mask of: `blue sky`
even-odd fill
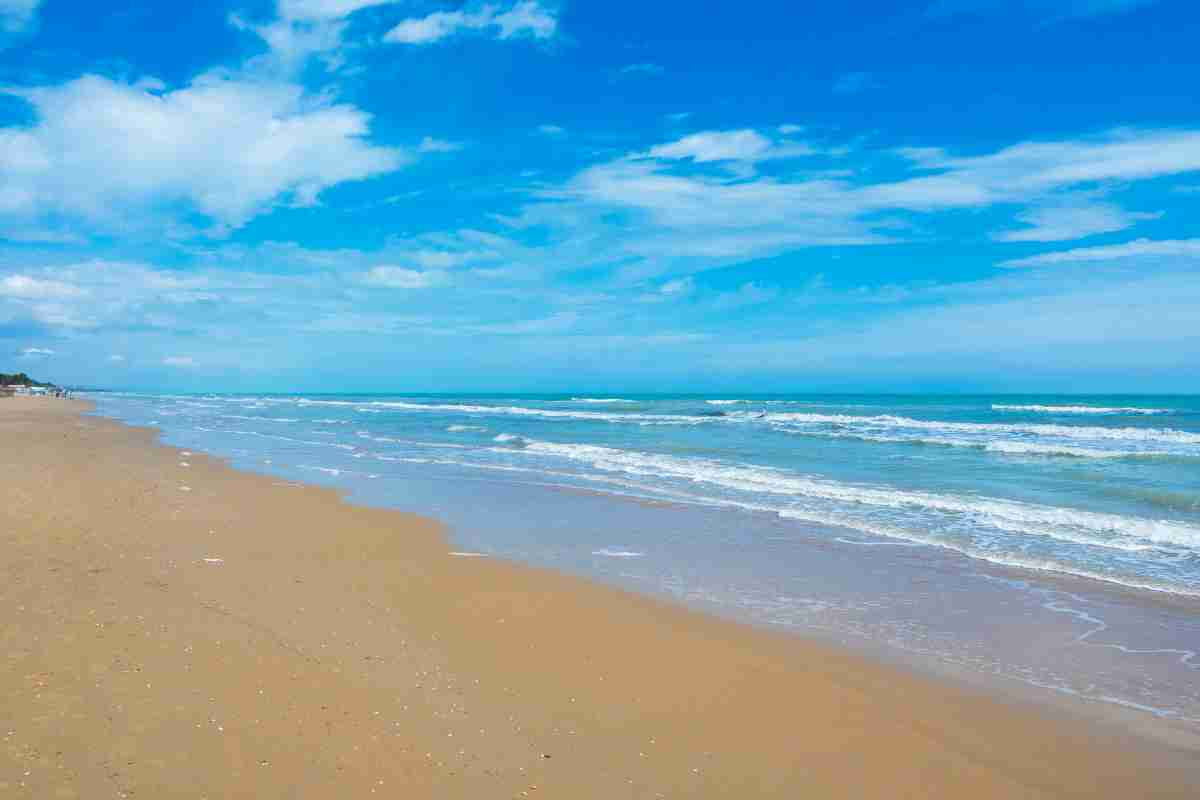
[[[824,4],[506,0],[465,4],[411,0],[256,0],[198,3],[0,0],[0,371],[19,369],[74,384],[186,390],[635,391],[1200,391],[1200,10],[1189,0],[926,0]]]

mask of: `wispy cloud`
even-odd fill
[[[0,33],[18,33],[24,31],[33,25],[41,0],[0,0]]]
[[[177,356],[167,356],[162,359],[162,364],[169,367],[186,368],[196,366],[196,362],[194,358],[189,356]]]
[[[913,215],[925,215],[936,226],[943,211],[1010,207],[1029,228],[991,233],[1000,241],[1058,241],[1119,230],[1152,216],[1122,209],[1108,197],[1121,187],[1139,181],[1200,170],[1200,132],[1192,130],[1116,130],[1084,138],[1019,143],[987,153],[960,157],[934,146],[863,155],[847,170],[798,169],[799,164],[848,164],[840,148],[791,140],[777,131],[744,129],[729,131],[702,131],[584,168],[558,186],[540,189],[534,201],[508,220],[513,229],[539,227],[556,233],[543,249],[545,260],[576,264],[619,263],[622,279],[630,283],[717,267],[814,246],[890,244],[908,238]],[[591,252],[579,252],[586,241]],[[575,247],[568,256],[560,248]]]
[[[548,136],[563,136],[567,133],[566,129],[561,126],[553,124],[542,124],[537,127],[537,132]]]
[[[346,17],[362,9],[395,3],[399,0],[278,0],[277,4],[279,15],[284,18],[309,20],[330,19],[338,19]]]
[[[694,292],[696,287],[694,278],[687,276],[682,278],[671,280],[666,282],[660,287],[659,292],[663,295],[671,297],[680,297],[689,295]]]
[[[445,284],[448,280],[447,274],[439,270],[416,270],[395,266],[379,266],[373,268],[364,274],[363,278],[366,283],[379,287],[395,289],[424,289]]]
[[[663,159],[689,159],[699,163],[727,160],[753,160],[763,156],[772,148],[772,141],[755,131],[748,130],[712,131],[693,134],[673,142],[655,146],[648,152],[651,157]]]
[[[42,358],[55,355],[56,351],[47,348],[33,347],[26,347],[21,352],[21,356],[24,358]]]
[[[468,31],[484,32],[502,40],[522,36],[540,39],[552,38],[557,31],[557,13],[543,6],[535,0],[522,0],[501,11],[497,5],[484,5],[473,11],[434,12],[424,17],[406,19],[386,33],[384,41],[412,45],[428,45]]]
[[[1166,240],[1154,240],[1142,238],[1121,244],[1078,248],[1041,254],[1001,262],[1001,266],[1010,267],[1030,267],[1087,262],[1118,261],[1141,258],[1168,257],[1200,257],[1200,239]]]
[[[714,308],[721,309],[731,309],[761,305],[772,301],[780,296],[779,288],[752,281],[741,284],[734,290],[717,294],[712,303]]]
[[[647,62],[642,62],[638,63],[634,63],[623,66],[618,72],[623,75],[638,75],[655,76],[663,74],[665,70],[662,66],[655,63]]]
[[[459,143],[426,136],[422,140],[418,146],[418,151],[422,153],[443,153],[454,152],[462,149],[463,145]]]
[[[37,300],[45,300],[71,298],[78,297],[85,294],[84,290],[76,286],[61,281],[41,279],[21,274],[14,274],[0,278],[0,297]]]
[[[1050,242],[1074,240],[1094,235],[1125,230],[1140,221],[1156,219],[1163,216],[1159,213],[1129,212],[1110,203],[1096,203],[1035,208],[1018,215],[1018,220],[1029,227],[995,233],[991,237],[998,241],[1017,242]]]
[[[954,157],[936,148],[901,150],[917,167],[936,173],[874,188],[872,193],[877,201],[915,209],[980,206],[997,203],[1027,201],[1061,188],[1111,181],[1134,181],[1200,170],[1200,130],[1144,130],[1118,129],[1092,138],[1020,143],[983,156]]]
[[[345,36],[348,26],[347,18],[364,9],[393,3],[398,0],[276,0],[276,18],[265,23],[251,23],[237,13],[230,15],[230,23],[235,27],[255,34],[267,45],[268,51],[265,56],[250,60],[251,66],[258,71],[292,73],[299,72],[312,57],[318,57],[328,69],[337,69],[343,66],[345,58]]]

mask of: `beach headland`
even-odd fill
[[[1151,737],[1069,708],[1043,709],[797,637],[777,635],[553,572],[453,553],[438,523],[414,515],[350,505],[333,491],[234,470],[219,460],[158,444],[156,432],[85,415],[85,403],[31,398],[0,399],[0,643],[0,795],[16,797],[572,797],[866,797],[889,798],[1194,797],[1200,785],[1200,750],[1184,734]]]

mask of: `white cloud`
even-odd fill
[[[1089,139],[1021,143],[984,156],[952,157],[937,148],[912,149],[900,151],[919,168],[940,173],[870,188],[870,198],[882,205],[914,209],[933,209],[1029,200],[1059,188],[1110,181],[1134,181],[1200,170],[1200,130],[1136,130],[1120,129]]]
[[[166,366],[183,368],[196,366],[194,358],[187,356],[168,356],[162,359],[162,364]]]
[[[126,360],[125,356],[117,354],[113,354],[108,357],[109,362],[123,362]]]
[[[22,357],[27,358],[40,358],[55,355],[55,351],[51,349],[35,347],[26,347],[21,352]]]
[[[622,159],[586,169],[571,180],[560,195],[591,205],[622,208],[637,215],[646,225],[623,229],[643,236],[638,249],[645,254],[689,254],[705,256],[733,256],[756,252],[753,241],[770,241],[772,246],[803,243],[866,243],[877,238],[853,218],[858,210],[849,187],[834,181],[807,181],[787,183],[768,178],[737,182],[703,175],[685,176],[667,173],[663,163],[648,159]],[[682,238],[668,235],[675,231],[686,232]]]
[[[222,226],[235,227],[283,202],[312,206],[324,189],[342,182],[363,179],[397,169],[408,157],[400,151],[367,142],[369,115],[353,107],[307,96],[301,87],[287,83],[225,77],[213,73],[177,90],[159,91],[89,75],[59,86],[23,90],[18,93],[33,105],[39,121],[29,128],[0,128],[0,221],[64,215],[107,229],[127,227],[131,218],[146,219],[165,210],[199,212]]]
[[[0,297],[39,300],[58,299],[76,297],[85,294],[83,290],[70,284],[59,281],[41,279],[21,274],[7,275],[0,280]]]
[[[1200,258],[1200,239],[1168,240],[1153,240],[1142,238],[1120,244],[1080,248],[1042,254],[1001,262],[1000,266],[1011,267],[1032,267],[1084,262],[1100,262],[1152,257],[1179,257]]]
[[[778,132],[785,135],[793,135],[804,131],[804,127],[796,124],[782,124],[777,127]]]
[[[363,275],[363,280],[367,283],[385,288],[404,289],[418,289],[431,288],[446,283],[447,277],[443,272],[435,270],[416,270],[394,266],[379,266],[373,268]]]
[[[420,153],[440,153],[453,152],[462,149],[462,145],[458,143],[426,136],[422,140],[417,148]]]
[[[281,71],[285,73],[297,72],[311,56],[318,56],[330,70],[340,68],[344,62],[344,38],[348,25],[347,18],[362,9],[390,4],[398,0],[278,0],[276,5],[277,15],[275,19],[264,24],[252,24],[238,14],[231,14],[230,22],[234,27],[254,33],[267,44],[269,52],[267,56],[251,60],[250,66],[258,72]]]
[[[343,18],[363,9],[397,2],[397,0],[278,0],[277,5],[279,16],[286,19],[306,20],[337,19]]]
[[[23,31],[32,25],[41,0],[0,0],[0,32],[15,33]]]
[[[506,39],[524,33],[528,34],[536,38],[551,38],[557,31],[557,12],[546,8],[535,0],[523,0],[514,4],[510,10],[494,15],[491,23],[500,29],[500,39]]]
[[[0,278],[0,285],[18,288],[15,292],[0,292],[0,320],[3,316],[65,331],[92,331],[107,327],[163,330],[176,327],[180,309],[203,307],[205,315],[214,319],[236,312],[236,304],[284,281],[280,278],[266,277],[250,273],[181,272],[155,269],[139,264],[94,260],[65,266],[46,267]],[[227,300],[224,306],[213,305],[216,299]],[[294,284],[303,279],[291,278]]]
[[[732,131],[710,131],[688,135],[676,141],[652,147],[649,153],[651,157],[665,159],[690,159],[698,163],[728,160],[753,160],[763,156],[772,148],[772,141],[752,129]]]
[[[659,290],[662,295],[677,297],[685,296],[691,294],[695,289],[695,280],[690,276],[668,281],[661,286]]]
[[[1036,208],[1019,215],[1018,219],[1030,227],[993,234],[992,238],[999,241],[1017,242],[1022,241],[1049,242],[1073,240],[1103,233],[1117,232],[1133,226],[1137,221],[1160,218],[1161,214],[1128,212],[1112,204],[1098,203],[1099,204]]]
[[[445,269],[459,266],[474,261],[486,261],[492,256],[486,251],[459,250],[453,251],[420,249],[407,252],[406,257],[426,269]]]
[[[425,17],[408,19],[399,24],[385,35],[385,41],[409,44],[429,44],[451,35],[464,26],[465,15],[461,12],[435,12]]]
[[[550,136],[562,136],[566,134],[565,128],[552,124],[543,124],[538,126],[537,131],[542,134]]]
[[[646,62],[628,64],[621,68],[619,72],[626,75],[634,75],[639,74],[652,76],[663,74],[665,70],[662,66],[654,63]]]
[[[1011,233],[1011,239],[1067,241],[1066,237],[1116,230],[1146,217],[1122,210],[1105,199],[1130,182],[1200,170],[1200,130],[1116,130],[1086,138],[1020,143],[988,153],[962,157],[928,146],[881,154],[862,153],[863,162],[856,171],[774,170],[765,176],[754,174],[760,163],[804,152],[813,164],[838,152],[835,147],[817,150],[768,131],[703,131],[585,168],[557,187],[538,190],[538,199],[509,220],[514,228],[542,226],[555,232],[562,248],[592,241],[591,253],[554,253],[560,263],[620,264],[621,280],[638,284],[662,275],[688,273],[813,246],[884,244],[905,240],[913,226],[927,223],[910,220],[909,215],[1014,204],[1032,228]],[[1073,213],[1051,209],[1104,207],[1108,210]],[[895,154],[904,160],[898,173]]]
[[[779,297],[779,290],[775,287],[767,286],[754,282],[745,282],[732,291],[719,294],[713,301],[714,306],[721,309],[727,309],[758,305],[772,301]]]
[[[267,75],[288,75],[299,72],[311,56],[320,56],[329,69],[335,69],[343,65],[342,49],[346,27],[345,22],[337,19],[295,19],[280,17],[266,24],[253,24],[234,13],[228,20],[233,27],[256,34],[267,46],[268,53],[249,62],[250,68],[255,72]]]
[[[435,12],[423,17],[406,19],[390,30],[384,37],[385,41],[413,45],[431,44],[464,31],[487,31],[499,39],[507,39],[522,35],[543,39],[553,37],[557,29],[556,12],[546,8],[535,0],[521,0],[502,12],[496,4],[484,4],[476,11]]]

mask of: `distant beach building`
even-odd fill
[[[49,383],[36,381],[24,373],[20,372],[12,374],[0,373],[0,396],[11,396],[15,395],[38,396],[59,395],[63,391],[58,387]]]

